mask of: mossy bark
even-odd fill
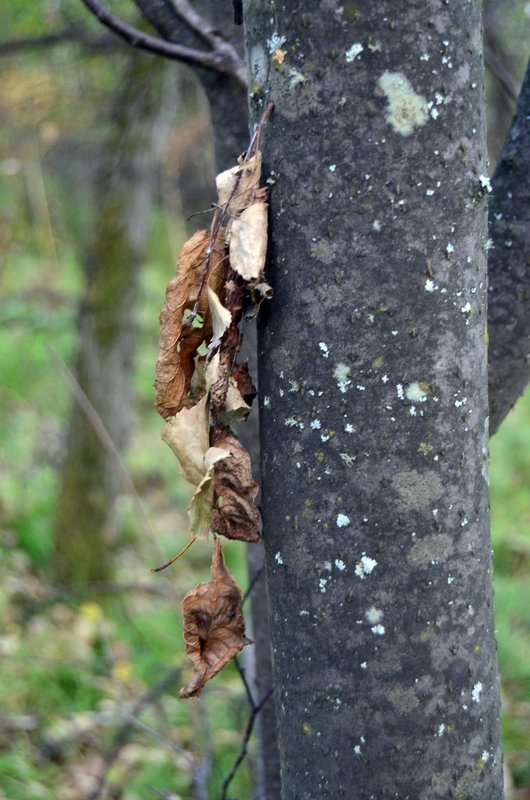
[[[75,376],[106,428],[118,452],[122,452],[126,444],[131,421],[131,383],[134,360],[135,320],[140,268],[145,256],[157,179],[166,142],[171,111],[168,102],[168,76],[166,66],[149,57],[132,54],[123,80],[113,99],[109,122],[109,138],[102,171],[96,182],[95,195],[96,210],[93,233],[84,260],[85,291],[78,315],[79,342]],[[111,543],[115,530],[115,502],[121,490],[115,456],[104,447],[80,406],[74,402],[71,411],[64,462],[61,473],[58,506],[54,529],[54,570],[56,579],[64,585],[108,580],[112,573]]]
[[[284,800],[388,798],[498,800],[502,797],[498,675],[495,652],[487,484],[486,250],[487,216],[486,157],[480,3],[448,4],[442,0],[397,5],[389,0],[327,6],[312,0],[304,5],[252,0],[244,6],[254,119],[258,119],[267,96],[277,104],[264,138],[265,170],[272,179],[268,277],[276,294],[262,312],[259,350],[262,453],[262,500]]]

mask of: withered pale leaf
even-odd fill
[[[209,350],[215,350],[220,346],[222,337],[232,322],[232,314],[221,302],[217,294],[209,287],[207,288],[209,305],[212,318],[213,335],[209,345]]]
[[[251,203],[254,193],[258,187],[261,174],[261,153],[259,149],[248,161],[244,162],[241,156],[238,165],[219,174],[216,178],[216,184],[219,206],[226,209],[227,213],[233,218]]]
[[[262,200],[253,203],[242,211],[240,215],[233,220],[229,247],[230,255],[230,263],[233,269],[246,281],[257,280],[262,276],[264,269],[267,245],[267,203]]]
[[[182,409],[167,423],[162,435],[163,440],[167,443],[177,457],[184,478],[194,485],[199,486],[205,475],[205,455],[209,447],[209,428],[206,408],[207,398],[206,394],[199,403],[189,409]]]
[[[235,423],[246,419],[252,407],[246,403],[240,391],[234,378],[232,376],[229,380],[228,385],[223,412],[220,419],[227,425],[231,425]]]
[[[213,484],[214,470],[214,465],[219,461],[227,457],[230,453],[225,449],[214,447],[210,447],[206,452],[204,456],[204,475],[198,486],[196,491],[191,500],[188,509],[188,516],[190,524],[190,535],[198,539],[206,539],[211,529],[212,509],[214,498],[214,488]]]
[[[176,275],[169,283],[166,292],[166,299],[160,313],[160,351],[156,367],[156,392],[155,405],[159,413],[165,418],[172,416],[182,408],[191,404],[189,393],[197,352],[202,342],[211,338],[213,330],[206,290],[199,295],[204,270],[208,267],[208,277],[206,285],[215,291],[220,292],[225,279],[226,261],[224,250],[224,231],[220,230],[208,261],[208,251],[210,236],[209,231],[199,231],[182,247]],[[197,326],[187,321],[186,313],[193,309],[196,303],[201,324]]]
[[[207,681],[214,677],[243,647],[252,642],[245,636],[245,626],[242,611],[242,599],[241,592],[230,572],[226,569],[220,541],[215,539],[211,572],[212,578],[210,582],[199,584],[184,597],[182,604],[184,619],[184,637],[187,654],[193,662],[194,672],[190,681],[180,692],[180,697],[187,698],[199,695]]]
[[[212,429],[212,444],[229,452],[229,456],[217,462],[214,468],[214,505],[211,523],[211,530],[232,539],[250,542],[260,541],[260,514],[254,502],[259,489],[252,477],[250,457],[246,450],[228,427],[220,426]]]

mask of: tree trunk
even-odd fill
[[[442,0],[407,4],[358,2],[327,10],[314,0],[303,5],[255,0],[246,4],[247,50],[256,119],[267,91],[277,107],[264,141],[266,172],[276,181],[271,194],[271,256],[268,275],[276,294],[261,316],[260,373],[263,511],[284,800],[391,798],[497,800],[502,797],[498,680],[493,620],[487,486],[486,261],[486,155],[479,4],[447,4]]]
[[[76,379],[101,419],[119,452],[125,448],[131,421],[131,388],[135,333],[135,314],[140,268],[145,256],[157,179],[167,137],[172,104],[168,95],[168,76],[165,66],[148,57],[133,54],[124,79],[113,99],[108,147],[104,168],[96,186],[96,218],[94,231],[84,263],[85,291],[78,317],[79,345],[76,368]],[[109,543],[114,527],[115,501],[121,489],[114,455],[106,450],[80,406],[74,402],[71,412],[64,465],[61,472],[58,508],[54,529],[55,543],[54,569],[57,580],[64,584],[107,580],[112,572]]]

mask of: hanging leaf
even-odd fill
[[[219,293],[222,289],[225,270],[224,231],[220,230],[210,256],[208,253],[210,235],[208,231],[200,231],[185,243],[181,252],[176,275],[169,283],[166,292],[166,300],[160,312],[160,351],[156,367],[156,392],[155,405],[158,412],[165,418],[175,415],[179,410],[191,404],[189,393],[198,348],[205,341],[209,341],[213,333],[212,317],[208,302],[206,286]],[[209,275],[204,281],[206,269]],[[191,313],[196,306],[196,314]]]
[[[226,426],[220,426],[212,430],[212,444],[228,452],[229,456],[218,461],[214,469],[214,504],[211,525],[213,531],[230,539],[236,539],[248,542],[256,542],[261,540],[260,529],[260,514],[254,502],[258,492],[258,486],[252,477],[250,457],[245,448]]]
[[[215,539],[211,570],[212,580],[207,583],[200,583],[184,597],[182,604],[184,619],[184,637],[187,653],[194,665],[194,673],[187,686],[180,691],[180,697],[187,698],[200,694],[206,682],[212,678],[246,645],[251,643],[245,634],[241,592],[230,572],[226,569],[220,539]]]
[[[229,249],[231,267],[246,281],[258,280],[263,275],[267,246],[267,212],[268,206],[266,201],[268,190],[264,188],[256,191],[254,202],[246,208],[232,221]]]

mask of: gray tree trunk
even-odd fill
[[[254,0],[246,5],[247,45],[256,120],[267,92],[277,107],[264,139],[266,170],[277,181],[271,192],[271,256],[268,275],[276,294],[261,316],[260,361],[263,514],[284,800],[391,798],[497,800],[502,797],[498,678],[493,621],[487,480],[486,255],[487,226],[486,155],[479,4],[447,4],[442,0],[407,4],[359,2],[330,7],[316,2],[275,4]]]
[[[79,345],[75,374],[78,382],[106,427],[117,450],[122,452],[126,444],[131,420],[131,388],[135,335],[135,314],[140,268],[145,256],[157,181],[168,134],[172,103],[168,95],[169,81],[165,65],[151,58],[134,54],[113,102],[105,166],[95,188],[97,210],[93,233],[84,262],[85,290],[78,317]],[[112,572],[109,544],[114,526],[115,502],[121,489],[114,455],[106,450],[80,406],[73,402],[63,467],[61,472],[58,507],[54,530],[54,567],[56,579],[64,584],[106,580]]]

